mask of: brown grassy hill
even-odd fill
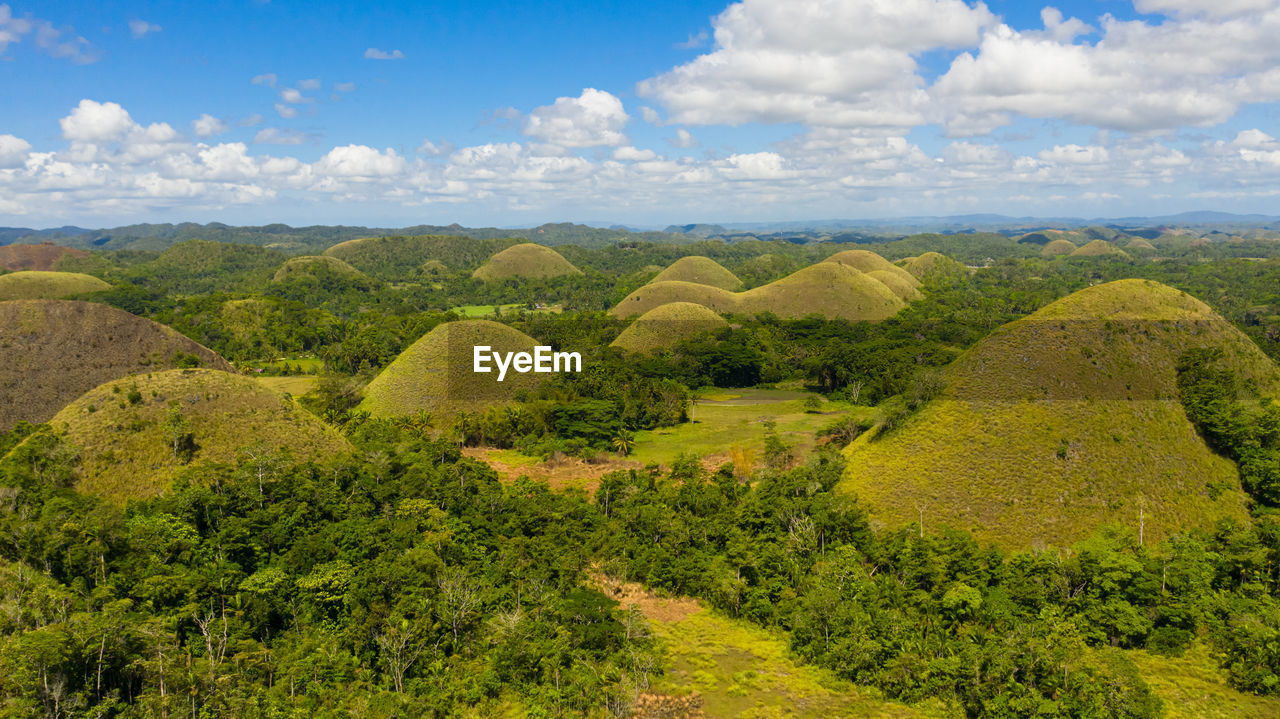
[[[485,281],[496,281],[511,278],[542,278],[581,274],[580,270],[554,250],[548,247],[531,243],[522,243],[508,248],[494,255],[483,265],[473,272],[473,277]]]
[[[80,273],[26,270],[0,275],[0,301],[30,299],[58,299],[79,294],[109,289],[110,285],[98,278]]]
[[[961,263],[941,253],[930,251],[916,257],[908,258],[899,262],[900,266],[922,282],[930,278],[938,276],[963,276],[969,273],[969,269]]]
[[[674,281],[682,281],[713,286],[730,291],[736,291],[742,287],[743,282],[731,272],[710,258],[699,256],[687,256],[678,260],[658,274],[651,282]]]
[[[464,320],[439,325],[404,351],[369,384],[359,408],[376,417],[410,416],[420,411],[428,411],[438,419],[444,419],[460,411],[474,411],[511,402],[520,394],[534,389],[552,375],[533,373],[520,374],[510,369],[502,382],[497,382],[497,369],[487,374],[473,372],[473,347],[479,345],[491,346],[495,352],[531,351],[537,343],[534,339],[506,325],[488,320]]]
[[[69,402],[102,383],[133,373],[173,368],[184,357],[193,356],[205,367],[233,371],[233,367],[218,355],[168,327],[109,306],[85,302],[50,300],[0,302],[0,430],[7,430],[19,421],[45,422]]]
[[[1153,252],[1157,249],[1151,242],[1144,238],[1140,237],[1136,237],[1126,245],[1126,249],[1131,252]]]
[[[629,317],[643,314],[662,305],[674,302],[690,302],[701,305],[721,314],[733,313],[758,314],[769,312],[786,319],[800,318],[813,314],[834,318],[877,321],[893,315],[905,306],[904,302],[883,283],[853,268],[837,263],[824,262],[807,267],[772,283],[739,293],[734,293],[710,286],[684,282],[663,282],[644,285],[629,295],[609,312],[616,317]]]
[[[1128,257],[1128,254],[1113,244],[1104,240],[1093,240],[1070,253],[1069,257],[1094,257],[1111,256],[1123,258]]]
[[[921,284],[913,275],[902,268],[895,265],[876,253],[865,250],[847,250],[835,254],[827,258],[824,262],[839,263],[859,270],[865,273],[879,270],[895,274],[914,288],[918,288]]]
[[[233,462],[247,453],[287,456],[296,462],[333,456],[352,450],[341,434],[303,409],[249,377],[211,369],[178,369],[119,378],[94,388],[53,416],[50,426],[79,450],[79,490],[123,503],[128,499],[152,497],[166,490],[177,475],[188,467]]]
[[[881,270],[874,270],[864,274],[882,283],[901,299],[907,303],[916,300],[924,296],[917,288],[904,280],[898,275]]]
[[[335,257],[322,256],[302,256],[289,259],[276,271],[273,277],[273,282],[285,282],[303,277],[322,277],[326,275],[347,278],[355,278],[364,277],[364,274],[346,262]]]
[[[53,270],[57,262],[64,257],[88,257],[90,253],[82,250],[55,245],[51,243],[32,244],[21,244],[0,246],[0,268],[12,271],[23,270]]]
[[[712,310],[702,305],[688,302],[674,302],[650,310],[638,318],[619,335],[611,345],[630,352],[645,353],[673,346],[684,338],[703,332],[727,326],[727,322]]]
[[[1065,546],[1086,537],[1102,524],[1116,521],[1137,530],[1144,523],[1146,541],[1157,541],[1187,526],[1208,526],[1221,517],[1248,518],[1234,464],[1210,451],[1186,418],[1176,394],[1175,361],[1184,350],[1197,346],[1222,346],[1231,365],[1270,395],[1280,390],[1280,373],[1272,362],[1237,329],[1196,299],[1166,286],[1143,280],[1122,280],[1082,290],[1001,328],[963,354],[946,372],[943,394],[889,432],[865,435],[846,449],[850,464],[842,487],[867,501],[876,520],[891,527],[924,519],[927,529],[947,525],[969,529],[982,539],[1012,547]]]
[[[1056,239],[1044,245],[1039,254],[1043,257],[1048,258],[1072,254],[1078,249],[1077,245],[1066,239]]]

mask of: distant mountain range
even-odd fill
[[[603,247],[622,242],[654,242],[684,244],[714,237],[731,241],[754,238],[805,241],[875,242],[921,233],[995,232],[1005,234],[1019,234],[1043,229],[1105,226],[1120,229],[1184,228],[1202,231],[1238,232],[1258,229],[1280,230],[1280,217],[1254,214],[1244,215],[1210,211],[1197,211],[1165,216],[1108,218],[1052,217],[1016,217],[993,214],[980,214],[847,220],[835,219],[776,222],[672,224],[661,230],[645,230],[614,223],[549,223],[530,228],[470,228],[455,224],[445,226],[425,225],[397,228],[322,225],[301,227],[278,224],[258,226],[234,226],[221,223],[140,224],[98,229],[70,226],[42,229],[0,227],[0,245],[49,242],[70,247],[111,250],[161,250],[184,240],[198,239],[272,247],[294,254],[316,253],[339,242],[365,237],[396,235],[459,235],[483,239],[513,237],[548,245],[572,244],[587,247]]]

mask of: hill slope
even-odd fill
[[[1041,256],[1047,258],[1055,257],[1063,255],[1070,255],[1078,249],[1077,245],[1068,239],[1060,238],[1051,241],[1044,245],[1040,252]]]
[[[359,408],[376,417],[408,416],[424,410],[441,419],[462,411],[473,411],[512,401],[520,393],[534,389],[551,375],[534,373],[520,374],[510,369],[501,383],[495,367],[489,374],[473,373],[473,346],[488,345],[497,353],[531,351],[537,343],[534,339],[506,325],[486,320],[465,320],[439,325],[405,350],[367,386],[364,399]]]
[[[0,245],[0,268],[13,271],[20,270],[53,270],[57,262],[65,256],[76,257],[87,257],[89,253],[81,250],[55,245],[51,243],[33,244]]]
[[[386,280],[402,280],[413,276],[428,263],[434,260],[448,267],[476,267],[495,253],[517,244],[518,240],[507,238],[477,239],[462,236],[423,235],[375,237],[351,240],[329,247],[322,255],[342,260],[366,274]]]
[[[524,278],[529,279],[581,274],[580,270],[554,250],[548,247],[531,243],[523,243],[508,248],[494,255],[483,265],[473,272],[473,277],[485,281],[494,281],[512,278]]]
[[[730,291],[736,291],[742,287],[742,281],[731,272],[712,259],[700,256],[687,256],[681,258],[659,273],[651,282],[672,281],[682,281],[713,286]]]
[[[1078,248],[1070,253],[1069,257],[1094,257],[1111,256],[1123,258],[1127,258],[1128,254],[1111,243],[1104,240],[1098,239],[1090,242]]]
[[[896,275],[913,288],[918,288],[921,284],[913,275],[902,268],[895,265],[876,253],[865,250],[846,250],[830,256],[824,262],[839,263],[859,270],[865,273],[869,273],[873,271],[883,271]]]
[[[769,312],[786,319],[799,318],[812,314],[833,318],[877,321],[893,315],[905,306],[905,302],[883,283],[857,270],[839,263],[823,262],[802,269],[774,282],[736,294],[715,287],[687,282],[661,282],[644,285],[629,295],[609,312],[616,317],[628,317],[643,314],[660,306],[674,302],[690,302],[702,305],[718,313],[759,314]]]
[[[968,268],[961,263],[943,254],[931,251],[900,261],[900,266],[922,282],[931,278],[943,276],[963,276],[969,273]]]
[[[320,277],[331,276],[342,278],[364,278],[364,274],[343,260],[334,257],[322,256],[304,256],[292,258],[285,262],[273,275],[273,282],[284,282],[305,277]]]
[[[193,357],[203,366],[232,372],[233,367],[220,356],[170,328],[109,306],[85,302],[50,300],[0,302],[0,389],[0,430],[7,430],[19,421],[45,422],[71,401],[100,384],[129,374],[175,367],[183,356]]]
[[[867,501],[876,519],[892,527],[924,518],[925,527],[953,526],[970,529],[980,538],[1012,547],[1065,545],[1086,537],[1102,523],[1119,522],[1138,530],[1143,523],[1147,541],[1156,541],[1186,526],[1205,526],[1222,517],[1248,517],[1234,464],[1210,452],[1187,419],[1177,398],[1175,364],[1182,351],[1194,346],[1222,346],[1230,365],[1269,394],[1280,388],[1280,374],[1274,364],[1237,329],[1196,299],[1153,281],[1123,280],[1082,290],[1002,328],[967,351],[947,370],[943,394],[884,436],[863,435],[846,450],[850,463],[843,487]]]
[[[65,432],[65,439],[80,450],[78,489],[119,502],[158,495],[166,490],[178,474],[188,467],[232,462],[245,453],[288,454],[293,460],[302,461],[340,454],[352,449],[342,435],[307,412],[251,378],[217,370],[181,369],[117,378],[90,391],[56,414],[49,423],[55,431]]]
[[[727,322],[712,310],[702,305],[688,302],[675,302],[660,306],[640,316],[613,341],[610,345],[630,352],[643,353],[673,346],[681,340],[698,333],[727,326]]]
[[[29,270],[0,275],[0,301],[30,299],[59,299],[73,295],[109,289],[110,285],[102,280],[89,275],[71,272],[38,271]]]

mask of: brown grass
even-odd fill
[[[580,270],[554,250],[548,247],[532,243],[523,243],[508,248],[494,255],[473,273],[472,277],[485,281],[494,281],[512,278],[542,278],[581,274]]]
[[[0,267],[11,271],[26,270],[53,270],[57,262],[64,257],[88,257],[90,253],[82,250],[55,245],[51,243],[42,243],[37,245],[23,244],[0,246]]]
[[[673,281],[681,281],[714,286],[730,291],[736,291],[742,287],[742,281],[731,272],[712,259],[700,256],[688,256],[679,259],[654,277],[652,282]]]

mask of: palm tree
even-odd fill
[[[634,436],[626,430],[623,430],[611,440],[612,447],[620,456],[628,456],[634,447]]]

